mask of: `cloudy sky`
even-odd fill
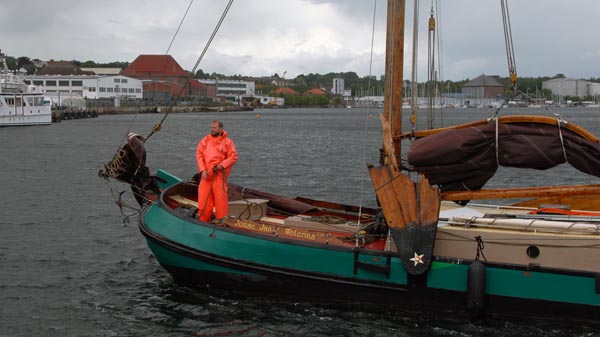
[[[384,67],[386,0],[236,0],[200,67],[206,72],[260,76],[287,73],[286,78],[292,78],[300,74],[355,71],[361,76],[368,76],[374,6],[376,11],[372,75],[382,75]],[[182,0],[75,1],[71,0],[36,1],[32,0],[3,0],[0,5],[1,50],[8,55],[43,59],[92,60],[98,62],[133,61],[138,54],[164,54],[190,1]],[[542,76],[560,73],[577,78],[600,77],[600,0],[539,0],[513,1],[509,3],[518,74],[522,76]],[[426,76],[427,40],[426,24],[433,1],[441,18],[442,78],[455,80],[473,78],[483,73],[507,76],[507,65],[499,0],[429,0],[420,2],[419,80]],[[226,5],[227,0],[194,0],[187,17],[170,52],[185,69],[191,70]],[[409,78],[412,40],[413,1],[407,3],[405,55],[405,78]]]

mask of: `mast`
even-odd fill
[[[369,165],[369,173],[380,205],[393,240],[396,252],[406,270],[409,284],[424,284],[421,275],[427,273],[433,259],[433,251],[440,206],[440,194],[438,189],[431,186],[427,178],[420,174],[416,183],[406,174],[402,173],[399,165],[401,150],[402,103],[404,26],[405,0],[388,0],[386,52],[386,67],[384,113],[380,115],[382,124],[383,146],[382,166]]]
[[[391,123],[391,133],[392,137],[401,135],[402,125],[402,100],[403,78],[404,34],[405,12],[405,0],[388,0],[386,46],[385,88],[384,105],[384,115],[387,121]],[[394,143],[394,153],[399,163],[401,153],[400,140]]]

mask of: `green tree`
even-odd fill
[[[201,69],[198,69],[194,75],[194,78],[202,79],[206,79],[210,76],[208,74],[204,73],[205,72]]]
[[[542,89],[542,96],[547,100],[551,100],[552,98],[552,92],[551,90],[546,88],[547,89]]]
[[[564,100],[566,101],[579,102],[580,100],[581,99],[577,96],[564,96]]]
[[[17,58],[17,69],[23,68],[28,65],[32,65],[32,62],[29,57],[22,56],[22,57]]]
[[[91,60],[87,60],[87,61],[81,63],[80,66],[80,67],[85,68],[94,68],[98,67],[96,63],[95,62]]]
[[[37,69],[33,63],[31,64],[25,65],[24,68],[26,69],[27,73],[27,75],[31,75],[35,74],[35,73]]]
[[[17,59],[13,57],[7,56],[6,58],[5,56],[5,61],[9,70],[13,71],[17,69]]]

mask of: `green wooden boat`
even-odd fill
[[[197,184],[182,181],[160,169],[158,175],[164,179],[160,199],[144,209],[139,226],[158,262],[179,281],[271,296],[285,295],[315,301],[337,303],[363,303],[410,306],[422,308],[432,307],[453,308],[479,313],[486,311],[535,315],[559,313],[579,318],[600,318],[600,279],[598,271],[584,265],[571,269],[528,263],[527,248],[536,246],[541,250],[540,257],[552,248],[564,250],[566,234],[525,232],[511,229],[496,229],[445,225],[438,228],[437,248],[428,271],[422,275],[412,275],[406,271],[402,260],[385,233],[374,230],[355,235],[357,229],[347,230],[352,221],[332,223],[322,220],[331,218],[354,219],[357,215],[354,207],[303,199],[288,199],[269,195],[272,199],[258,199],[266,196],[256,191],[248,192],[247,205],[241,212],[222,223],[203,223],[193,213]],[[295,221],[285,221],[298,215],[283,215],[285,202],[304,203],[306,209],[301,215],[309,219],[301,228]],[[465,239],[458,248],[450,238],[470,235],[473,231],[482,236],[488,261],[474,261],[478,251],[476,239]],[[588,258],[589,252],[573,246],[569,253],[574,260]],[[262,200],[277,205],[275,209],[268,206],[265,215],[256,220],[250,213],[259,214]],[[495,240],[493,235],[509,235],[505,232],[515,235],[511,240],[519,244],[512,246]],[[368,209],[362,217],[364,222],[372,224],[378,217]],[[504,247],[520,251],[502,263]],[[443,203],[442,212],[455,212],[462,207]],[[503,208],[495,210],[518,215],[522,208]],[[596,235],[580,245],[587,246],[600,243]],[[581,242],[583,234],[575,233],[573,242]],[[448,245],[457,253],[452,257],[447,254]],[[462,249],[469,253],[470,258],[462,257]],[[561,240],[563,248],[551,247]],[[469,210],[482,209],[472,205]],[[289,234],[289,230],[296,231],[295,236]],[[598,262],[598,252],[592,257]],[[557,240],[549,243],[549,237]]]
[[[129,142],[101,172],[101,176],[115,178],[132,184],[135,195],[154,193],[157,197],[144,204],[139,226],[158,262],[177,280],[269,296],[287,295],[306,300],[343,303],[365,303],[464,310],[474,314],[493,312],[533,316],[548,314],[600,320],[600,185],[595,185],[491,190],[480,190],[499,165],[543,169],[567,162],[591,175],[600,176],[600,144],[597,138],[581,128],[556,118],[529,116],[494,117],[480,122],[438,130],[401,133],[403,43],[404,1],[389,0],[388,11],[385,105],[382,116],[383,140],[381,165],[369,165],[369,171],[380,207],[372,209],[303,198],[290,198],[237,186],[229,186],[230,213],[226,219],[207,223],[197,219],[197,183],[182,180],[162,170],[149,183],[143,146],[148,137],[129,137]],[[507,198],[523,197],[530,200],[517,206],[477,205],[467,201],[491,197]],[[408,157],[408,165],[399,166],[400,142],[407,137],[414,138]],[[549,203],[563,205],[559,207],[540,207]]]

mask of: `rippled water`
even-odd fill
[[[451,313],[435,313],[356,306],[337,308],[269,298],[242,297],[208,288],[189,288],[175,284],[170,276],[155,261],[137,228],[135,219],[125,226],[105,182],[97,177],[98,168],[111,158],[128,129],[145,134],[160,119],[160,115],[103,116],[96,119],[74,120],[42,127],[0,128],[0,174],[3,184],[1,197],[0,231],[0,336],[337,336],[358,335],[381,336],[468,336],[491,335],[520,336],[593,336],[599,327],[585,324],[574,326],[559,322],[506,320],[492,317],[482,321],[471,321]],[[164,168],[182,177],[191,177],[196,170],[194,153],[197,142],[207,132],[211,119],[220,118],[237,146],[241,158],[232,173],[231,182],[290,196],[298,195],[347,203],[373,205],[374,197],[365,165],[379,159],[380,129],[376,110],[352,109],[300,109],[208,114],[174,114],[167,119],[162,130],[148,142],[148,163],[152,170]],[[519,170],[501,170],[489,185],[516,186],[523,184],[597,183],[597,179],[576,174],[565,165],[542,173]],[[600,134],[600,110],[566,109],[558,111],[567,119]],[[488,116],[492,110],[468,109],[436,113],[436,122],[448,125]],[[520,112],[506,109],[507,114]],[[550,114],[542,110],[533,112]]]

